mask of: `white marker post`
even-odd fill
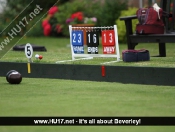
[[[32,61],[31,59],[33,54],[33,46],[32,48],[31,44],[27,43],[25,47],[25,54],[28,59],[27,67],[28,69],[28,73],[31,73],[31,69],[30,64]]]

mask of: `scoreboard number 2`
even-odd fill
[[[83,31],[72,31],[72,45],[75,46],[82,46],[83,44]]]
[[[78,36],[78,43],[82,42],[81,41],[81,34],[79,33],[78,35],[74,33],[73,34],[73,43],[76,43],[76,36]]]

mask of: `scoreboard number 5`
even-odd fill
[[[104,30],[106,31],[102,31],[102,45],[114,46],[115,44],[115,39],[114,30]]]

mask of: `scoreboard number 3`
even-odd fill
[[[78,44],[79,43],[81,43],[81,34],[79,33],[78,35],[75,33],[73,33],[73,43],[76,43],[76,36],[78,36]]]
[[[109,42],[112,43],[113,41],[113,34],[111,33],[109,33]],[[105,32],[103,36],[104,38],[104,43],[108,43],[106,41],[106,34]]]
[[[115,37],[114,30],[104,30],[106,31],[102,31],[102,45],[110,46],[114,46],[115,44]]]

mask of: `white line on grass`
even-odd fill
[[[93,59],[93,57],[86,57],[88,58],[83,58],[71,60],[68,60],[58,61],[55,63],[61,63],[74,61],[81,60],[86,60]]]

